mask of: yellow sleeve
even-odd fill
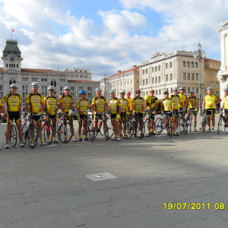
[[[74,100],[72,95],[71,97],[71,101],[73,105],[74,104]]]
[[[44,103],[45,105],[46,103],[47,97],[45,97],[43,101]]]
[[[62,103],[62,101],[63,97],[61,96],[60,95],[59,102]]]
[[[60,103],[58,98],[56,96],[56,104],[59,105]]]
[[[132,105],[135,105],[135,99],[132,100]]]
[[[6,102],[8,98],[8,94],[3,97],[5,98],[1,98],[1,103],[2,105]]]
[[[44,102],[44,98],[42,94],[41,95],[41,102],[43,103]]]
[[[91,108],[90,101],[88,99],[88,106],[86,107]]]
[[[107,100],[108,99],[104,98],[105,100],[105,104],[108,104]]]
[[[79,106],[80,103],[80,100],[78,100],[77,103],[76,108],[80,108],[80,104]]]
[[[148,94],[145,98],[145,100],[149,101],[149,96]]]
[[[29,98],[30,98],[30,94],[28,94],[26,98],[26,104],[29,104],[30,103]]]
[[[92,105],[95,104],[95,97],[92,101]]]

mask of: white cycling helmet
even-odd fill
[[[18,90],[18,85],[15,83],[14,83],[10,85],[10,88],[17,88]]]
[[[189,93],[195,93],[195,90],[193,89],[189,91],[191,92]]]
[[[121,90],[120,93],[121,94],[125,94],[125,90]]]
[[[39,87],[39,84],[36,82],[32,82],[31,87]]]
[[[70,90],[70,87],[69,86],[65,86],[64,89],[65,90]]]
[[[48,91],[55,91],[55,87],[53,86],[49,86],[48,89]]]
[[[209,86],[207,89],[208,92],[208,90],[212,90],[211,86],[210,88]]]
[[[115,90],[111,90],[110,93],[111,94],[115,94],[116,93]]]
[[[101,88],[97,88],[96,87],[95,92],[101,92],[103,90]]]

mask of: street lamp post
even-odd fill
[[[201,75],[202,77],[201,72],[201,63],[202,61],[205,57],[205,52],[206,51],[202,50],[202,47],[200,43],[198,44],[198,48],[194,53],[194,58],[198,59],[199,71],[199,79],[198,77],[199,85],[199,106],[200,114],[202,117],[202,84]]]

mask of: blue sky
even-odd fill
[[[184,1],[174,0],[72,0],[65,1],[61,0],[41,0],[37,1],[33,0],[0,0],[0,50],[4,48],[5,40],[10,37],[11,26],[15,28],[14,38],[18,40],[23,58],[23,67],[62,69],[76,67],[90,68],[94,76],[94,79],[98,79],[105,74],[109,75],[114,73],[119,69],[123,70],[140,63],[150,58],[156,51],[165,52],[171,52],[177,50],[194,51],[198,42],[201,42],[208,58],[220,59],[220,44],[219,35],[216,30],[220,23],[227,18],[228,12],[228,3],[223,0],[214,0],[213,2],[208,0],[188,0]]]

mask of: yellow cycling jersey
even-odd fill
[[[57,97],[55,96],[48,96],[44,98],[45,109],[47,113],[47,114],[51,115],[55,115],[56,113],[56,109],[59,105],[59,101]]]
[[[2,100],[2,106],[4,102],[5,103],[6,103],[8,113],[9,112],[18,112],[22,110],[19,110],[21,102],[21,95],[17,94],[8,93]]]
[[[102,97],[95,97],[92,102],[92,105],[96,105],[95,106],[98,112],[103,113],[101,112],[105,112],[105,105],[108,104],[108,103],[105,97],[101,96]]]
[[[151,109],[156,107],[156,105],[158,102],[158,98],[155,96],[153,97],[149,95],[147,95],[145,99],[147,102],[147,109]]]
[[[214,95],[206,95],[204,99],[205,103],[205,108],[208,109],[215,109],[217,99],[219,99]]]
[[[170,98],[173,104],[173,108],[174,110],[178,110],[180,101],[180,97],[177,95],[171,95]]]
[[[37,113],[41,111],[41,106],[43,102],[44,98],[43,100],[43,95],[38,93],[37,94],[31,93],[27,95],[26,100],[26,104],[29,104],[30,106],[30,112],[35,113]]]
[[[167,99],[163,99],[162,102],[162,104],[165,112],[166,111],[167,112],[168,111],[172,111],[172,105],[173,103],[171,99],[169,98],[165,98]]]
[[[180,102],[178,106],[180,107],[178,108],[185,108],[185,101],[187,100],[187,96],[184,94],[180,94],[179,92],[178,96],[180,97]]]
[[[109,101],[109,109],[111,114],[118,114],[119,104],[119,100],[116,98],[112,99]]]
[[[189,109],[193,109],[198,108],[197,104],[199,100],[197,97],[193,96],[194,97],[189,97],[188,99],[189,103],[188,106]]]
[[[128,102],[128,109],[131,113],[133,110],[132,103],[133,99],[131,98],[126,98]]]
[[[120,98],[119,101],[119,105],[121,112],[122,113],[123,113],[127,112],[128,108],[128,100],[124,98]]]
[[[61,95],[59,100],[61,105],[62,105],[63,111],[63,112],[68,113],[72,106],[74,102],[73,97],[70,95],[67,96],[63,94],[64,95]]]
[[[135,109],[134,111],[138,113],[142,113],[144,110],[144,101],[145,103],[144,98],[140,97],[138,98],[134,98],[132,102],[132,105],[134,105]]]
[[[228,96],[224,96],[222,100],[223,101],[224,109],[228,109]]]
[[[81,114],[86,115],[88,115],[88,109],[92,108],[91,107],[90,104],[90,101],[86,99],[82,99],[80,98],[77,103],[77,110],[78,108],[81,112]]]

